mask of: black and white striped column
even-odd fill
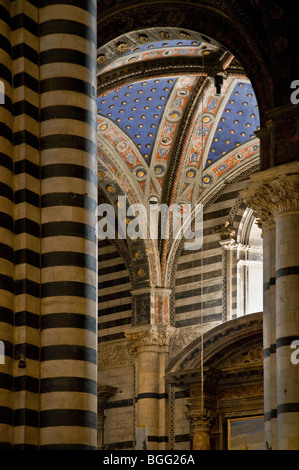
[[[292,341],[299,342],[299,248],[298,244],[299,236],[299,167],[297,163],[297,172],[277,179],[272,185],[278,200],[275,210],[276,228],[276,316],[276,358],[277,370],[276,374],[277,384],[277,437],[279,450],[299,450],[299,365],[297,361],[292,360]]]
[[[96,0],[81,2],[58,2],[54,0],[41,3],[39,23],[40,43],[41,114],[41,174],[42,180],[41,193],[42,243],[41,270],[41,382],[40,449],[94,449],[97,445],[97,242],[94,229],[97,200],[96,101]]]
[[[264,360],[264,410],[265,432],[265,441],[270,449],[277,449],[276,400],[276,360],[275,349],[276,329],[275,306],[275,224],[271,218],[262,224],[263,234],[263,319],[263,338]]]
[[[13,340],[14,280],[14,240],[13,233],[14,229],[13,212],[13,149],[12,144],[13,140],[12,123],[12,58],[10,0],[0,0],[0,7],[0,96],[0,216],[0,329],[1,351],[5,354],[1,356],[0,371],[0,450],[9,449],[12,441],[13,404],[12,399],[13,375]]]

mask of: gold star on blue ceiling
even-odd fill
[[[172,76],[163,78],[147,80],[126,85],[110,92],[105,95],[98,98],[98,113],[109,118],[115,122],[132,138],[149,165],[156,134],[163,111],[170,93],[176,81]]]

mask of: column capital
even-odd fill
[[[169,348],[170,340],[176,328],[166,325],[145,325],[147,326],[134,327],[124,333],[128,341],[128,347],[132,355],[140,352],[168,352]]]
[[[205,432],[209,433],[214,424],[216,420],[216,412],[212,410],[206,408],[202,408],[200,400],[196,400],[196,402],[189,400],[189,404],[187,405],[188,411],[184,413],[186,417],[190,422],[192,432],[198,431]]]
[[[288,164],[282,165],[254,174],[250,176],[251,181],[247,189],[241,192],[245,201],[257,214],[259,225],[263,230],[263,232],[267,231],[274,223],[278,217],[286,213],[299,213],[299,162],[293,162]]]

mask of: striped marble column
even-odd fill
[[[38,29],[38,7],[25,0],[11,2],[13,56],[13,68],[14,72],[13,83],[13,105],[14,119],[13,123],[14,141],[14,155],[15,249],[15,335],[14,339],[15,349],[14,392],[13,449],[26,449],[37,448],[39,439],[38,419],[39,411],[39,356],[40,334],[40,171],[39,134],[40,130],[39,117],[39,103],[38,84],[39,78],[38,55],[39,46]]]
[[[277,438],[279,450],[299,450],[299,377],[298,364],[292,361],[292,341],[299,341],[299,323],[298,319],[299,307],[299,244],[299,164],[297,164],[297,173],[282,176],[272,183],[273,191],[278,201],[275,208],[276,230],[276,357],[277,371],[276,375],[277,383]]]
[[[0,450],[10,448],[12,440],[12,411],[13,361],[12,357],[13,349],[13,341],[14,277],[14,240],[13,233],[14,229],[13,210],[13,151],[12,144],[13,140],[12,125],[12,57],[10,5],[10,0],[0,0],[0,107],[0,330],[1,350],[5,354],[0,363]]]
[[[41,103],[41,220],[42,224],[41,291],[41,376],[40,449],[95,449],[97,445],[97,247],[95,236],[95,211],[97,203],[96,98],[96,1],[76,2],[57,2],[53,0],[42,4],[39,12]]]
[[[275,344],[276,332],[275,309],[275,226],[272,217],[262,224],[263,250],[263,318],[263,337],[264,359],[264,409],[265,431],[265,441],[268,447],[274,450],[277,446],[276,441],[276,367]]]
[[[168,356],[170,339],[175,329],[166,325],[155,326],[151,325],[143,326],[135,327],[125,333],[128,340],[128,344],[131,351],[135,356],[136,380],[136,400],[137,404],[136,415],[136,427],[142,427],[146,426],[148,430],[148,450],[164,450],[168,448],[168,412],[166,404],[168,399],[164,375]]]

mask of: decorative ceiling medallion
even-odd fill
[[[156,175],[160,176],[165,172],[165,168],[161,165],[157,165],[154,167],[154,171]]]
[[[132,63],[138,61],[139,59],[139,55],[134,55],[136,56],[130,57],[127,61],[128,63]]]
[[[134,257],[138,260],[142,259],[142,253],[138,251],[138,252],[135,253]]]
[[[123,140],[119,141],[116,145],[116,147],[119,152],[123,152],[127,150],[129,146],[128,142],[124,141],[126,140]]]
[[[173,55],[175,51],[170,49],[167,49],[163,51],[162,54],[164,56],[169,56]]]
[[[215,117],[208,114],[205,114],[204,116],[203,114],[202,121],[205,124],[211,123],[211,122],[213,119]]]
[[[164,145],[169,145],[172,141],[172,139],[171,138],[167,136],[163,136],[160,141],[161,144]]]
[[[139,277],[144,277],[145,275],[145,271],[143,269],[139,269],[137,273]]]
[[[140,179],[144,178],[145,176],[146,178],[146,171],[142,168],[138,168],[140,169],[137,169],[135,173],[137,178]]]
[[[189,95],[189,90],[187,89],[181,89],[177,91],[177,95],[181,97],[185,97]]]
[[[103,171],[99,171],[98,173],[98,177],[99,179],[103,179],[105,176],[105,172]]]
[[[193,169],[188,169],[186,172],[186,174],[187,178],[195,178],[196,174],[196,173],[195,169],[191,168]]]
[[[106,130],[107,130],[108,126],[108,124],[106,123],[102,123],[98,125],[98,130],[102,131],[102,132]]]
[[[179,109],[173,109],[173,110],[169,112],[167,116],[167,120],[174,122],[178,121],[181,117],[181,110]]]
[[[211,175],[207,174],[205,174],[202,178],[202,182],[205,184],[211,184],[213,179]]]
[[[114,185],[110,184],[106,187],[106,189],[107,191],[112,194],[116,192],[116,189]]]

